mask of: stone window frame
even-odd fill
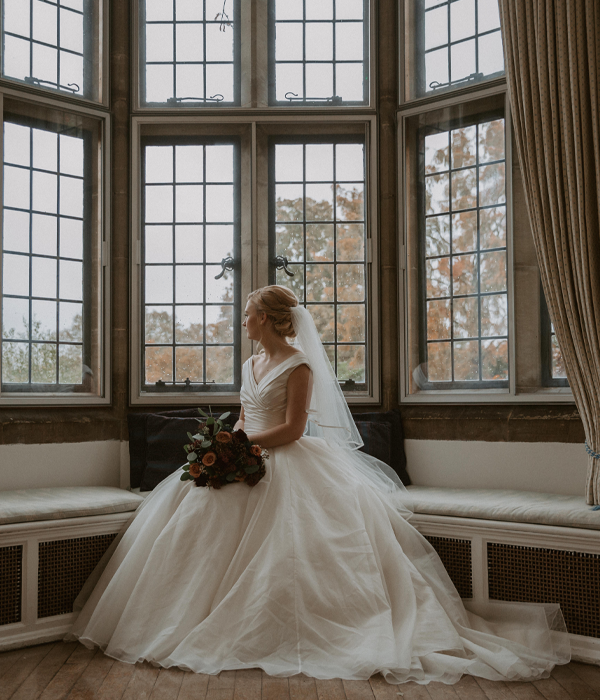
[[[47,90],[35,92],[12,82],[10,88],[0,84],[0,111],[3,125],[5,100],[22,104],[25,111],[37,108],[91,119],[98,123],[100,133],[99,152],[95,160],[94,172],[95,186],[91,196],[94,204],[93,244],[96,249],[95,260],[91,263],[96,283],[93,299],[95,321],[91,333],[97,357],[96,366],[99,374],[97,387],[93,394],[76,392],[18,392],[0,391],[0,406],[65,406],[106,405],[111,403],[111,292],[111,227],[111,203],[109,194],[111,190],[111,121],[109,112],[88,105],[83,106],[80,99],[58,99],[47,95]],[[0,190],[2,185],[3,172],[0,168]],[[0,211],[0,236],[3,217]],[[2,128],[0,143],[4,140]],[[0,266],[0,291],[2,272]]]
[[[199,114],[176,117],[169,115],[135,115],[132,119],[131,158],[131,195],[132,227],[131,231],[130,370],[130,405],[197,405],[199,401],[210,401],[211,405],[232,405],[239,401],[239,391],[222,391],[167,393],[142,391],[141,372],[141,284],[141,144],[144,136],[237,136],[240,140],[241,200],[241,296],[242,302],[251,290],[270,283],[269,215],[268,193],[269,137],[281,135],[337,135],[341,133],[364,135],[366,149],[367,179],[366,198],[368,203],[367,236],[367,302],[369,323],[367,327],[368,365],[367,373],[371,380],[367,390],[347,392],[347,402],[363,405],[381,403],[379,305],[377,292],[379,288],[377,232],[378,228],[377,198],[378,186],[377,159],[377,118],[373,115],[348,115],[332,117],[320,115],[306,115],[300,120],[297,116],[253,114],[237,115],[222,115],[217,122],[212,114]],[[256,344],[241,335],[242,363],[256,351]]]
[[[435,96],[406,101],[399,105],[397,113],[398,191],[399,347],[399,399],[401,404],[532,403],[574,403],[571,388],[562,384],[551,386],[545,381],[547,356],[542,339],[544,327],[539,270],[529,224],[520,169],[513,142],[510,107],[505,79],[500,79]],[[418,312],[410,306],[410,249],[416,245],[417,229],[410,217],[410,191],[416,185],[407,162],[407,126],[409,119],[447,108],[457,107],[486,99],[503,99],[506,135],[507,256],[509,328],[509,388],[444,389],[415,391],[411,388],[415,352],[411,338],[418,337]]]
[[[110,100],[110,41],[109,37],[110,17],[110,0],[98,0],[92,4],[94,11],[93,21],[98,30],[92,38],[92,67],[94,79],[93,93],[91,97],[72,95],[65,91],[41,85],[33,85],[0,74],[0,88],[10,89],[14,88],[25,94],[53,97],[66,101],[72,105],[89,106],[95,106],[108,109]],[[0,12],[0,29],[2,24],[2,12]]]

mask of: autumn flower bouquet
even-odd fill
[[[200,415],[198,432],[194,435],[188,432],[189,444],[184,445],[184,449],[187,454],[187,464],[183,466],[182,481],[195,480],[196,486],[211,487],[217,489],[230,483],[243,482],[250,486],[255,486],[266,473],[265,462],[268,457],[267,451],[250,441],[243,430],[234,430],[224,422],[230,414],[226,412],[216,419],[206,414],[199,407],[198,411]]]

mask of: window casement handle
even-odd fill
[[[41,79],[31,76],[26,76],[24,80],[27,84],[38,86],[50,85],[59,89],[71,92],[75,94],[80,91],[79,85],[75,83],[70,83],[65,86],[55,82]]]
[[[278,270],[282,269],[290,278],[296,274],[288,269],[288,265],[289,263],[287,257],[279,255],[275,257],[273,263]]]
[[[216,280],[221,279],[224,275],[226,271],[233,271],[235,262],[231,256],[227,256],[221,260],[221,265],[222,269],[220,273],[214,278]]]

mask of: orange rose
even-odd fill
[[[206,453],[202,459],[202,463],[206,466],[211,466],[216,462],[217,458],[216,454],[213,451]]]
[[[256,456],[260,456],[262,452],[262,448],[258,445],[252,445],[250,448],[251,453]]]
[[[216,436],[216,440],[221,443],[229,443],[231,440],[231,434],[225,431],[220,431]]]
[[[189,469],[189,473],[192,477],[196,478],[199,477],[202,472],[202,470],[199,464],[195,463],[191,464],[190,465]]]

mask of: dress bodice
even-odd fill
[[[277,365],[263,376],[260,381],[256,382],[253,369],[253,357],[249,358],[244,364],[242,370],[242,384],[240,395],[245,414],[245,432],[253,433],[280,425],[285,421],[287,402],[287,384],[289,376],[294,369],[300,365],[309,363],[304,353],[298,352]]]

